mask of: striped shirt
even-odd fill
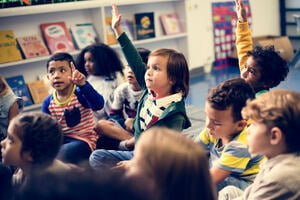
[[[69,97],[67,101],[63,102],[59,102],[56,97],[55,92],[53,95],[54,98],[51,100],[48,108],[52,117],[56,119],[61,125],[62,131],[64,135],[72,138],[86,142],[90,147],[92,151],[96,148],[96,143],[98,136],[94,130],[95,122],[93,116],[93,112],[91,108],[86,108],[82,106],[77,97],[74,93]]]
[[[247,137],[246,128],[236,136],[232,141],[225,145],[218,147],[219,139],[216,139],[209,135],[205,129],[200,133],[196,141],[204,146],[209,153],[210,151],[210,157],[212,165],[225,170],[230,171],[232,176],[239,177],[243,179],[251,182],[254,180],[255,176],[259,171],[260,164],[264,161],[264,157],[260,155],[253,156],[249,153],[247,145]]]

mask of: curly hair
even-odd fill
[[[206,99],[209,104],[215,109],[220,110],[225,110],[232,106],[232,116],[235,122],[236,121],[242,120],[241,109],[246,105],[246,101],[249,99],[253,99],[255,97],[255,93],[253,88],[244,80],[241,78],[232,78],[221,83],[217,86],[209,90],[209,92]]]
[[[266,47],[256,46],[251,52],[250,50],[247,54],[248,56],[252,56],[253,58],[260,70],[261,76],[261,81],[265,83],[268,83],[269,88],[271,88],[275,87],[282,81],[286,78],[289,71],[289,68],[287,63],[275,50],[274,46],[270,45],[272,46],[264,46]]]
[[[123,76],[123,65],[116,51],[109,46],[103,43],[96,43],[98,44],[93,44],[86,47],[81,51],[76,60],[76,68],[82,73],[87,76],[87,73],[84,66],[85,64],[84,54],[88,52],[92,53],[92,58],[94,63],[95,69],[95,74],[93,75],[100,76],[105,76],[109,78],[110,79],[115,79],[116,77],[116,72],[120,72]]]
[[[32,163],[35,166],[47,166],[51,164],[55,158],[58,152],[62,142],[63,135],[59,123],[48,115],[44,113],[38,112],[30,112],[26,113],[23,113],[15,117],[12,122],[18,136],[22,142],[21,156],[23,152],[30,152],[33,160]]]

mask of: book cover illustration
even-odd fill
[[[75,49],[74,45],[71,38],[70,34],[66,26],[65,22],[54,22],[50,23],[45,23],[40,25],[41,30],[45,41],[52,55],[58,52],[67,51],[67,52],[74,51]]]
[[[145,13],[138,13],[134,14],[135,23],[136,39],[139,40],[151,38],[154,38],[155,36],[155,29],[154,16],[154,12],[149,12]]]
[[[121,20],[121,23],[120,23],[124,31],[124,33],[125,31],[130,40],[134,40],[134,35],[133,26],[133,22],[127,19]]]
[[[17,43],[16,39],[12,30],[1,30],[0,33],[0,63],[3,63],[15,61],[22,60],[21,52],[20,51],[17,45]]]
[[[49,52],[41,37],[37,35],[29,35],[31,36],[18,37],[17,40],[21,49],[23,53],[25,58],[30,58],[34,57],[41,56],[49,55]]]
[[[73,26],[71,26],[70,30],[73,38],[75,42],[75,44],[78,49],[82,49],[89,45],[96,43],[98,40],[97,34],[94,28],[93,24],[77,24]]]
[[[22,75],[18,75],[18,76],[9,77],[5,79],[6,81],[13,91],[15,95],[22,98],[24,102],[24,106],[28,106],[33,104],[33,102],[30,95],[29,91]]]
[[[164,31],[166,35],[170,35],[175,34],[182,33],[183,31],[179,18],[177,14],[178,13],[170,13],[168,14],[163,14],[160,16],[160,20]]]
[[[105,18],[106,28],[106,32],[105,30],[106,34],[107,44],[109,45],[116,44],[117,42],[116,37],[113,30],[111,26],[111,23],[112,17],[107,17]]]
[[[29,90],[34,103],[36,104],[40,104],[49,94],[48,89],[46,85],[43,80],[37,80],[39,81],[28,82],[27,85]]]

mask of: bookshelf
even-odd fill
[[[144,47],[153,50],[159,48],[173,48],[184,53],[189,63],[190,69],[192,74],[196,71],[203,71],[205,66],[210,66],[214,59],[211,16],[211,6],[209,1],[201,2],[192,0],[188,1],[184,0],[154,0],[150,1],[146,0],[115,0],[114,3],[116,3],[124,19],[128,19],[133,20],[134,13],[143,12],[155,12],[155,28],[156,38],[135,41],[133,42],[136,47]],[[101,42],[107,43],[105,31],[105,18],[111,15],[111,0],[88,0],[84,1],[67,2],[56,4],[47,4],[0,9],[0,30],[13,29],[15,37],[19,37],[34,34],[41,34],[39,24],[50,22],[64,21],[68,28],[74,24],[85,23],[93,23]],[[15,76],[21,74],[24,76],[26,82],[34,81],[46,73],[46,61],[51,56],[42,56],[19,61],[0,64],[0,74],[6,77]],[[160,14],[177,12],[184,31],[178,34],[170,35],[164,35],[163,31],[159,18]],[[110,46],[116,49],[122,58],[122,54],[119,45],[115,44]],[[69,53],[76,57],[80,51],[79,49]]]

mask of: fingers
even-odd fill
[[[119,15],[117,6],[115,5],[117,4],[112,4],[112,15],[117,16]]]
[[[85,75],[79,72],[75,67],[74,63],[72,61],[71,63],[72,75],[73,76],[69,77],[69,81],[70,80],[75,84],[81,86],[85,84]]]

